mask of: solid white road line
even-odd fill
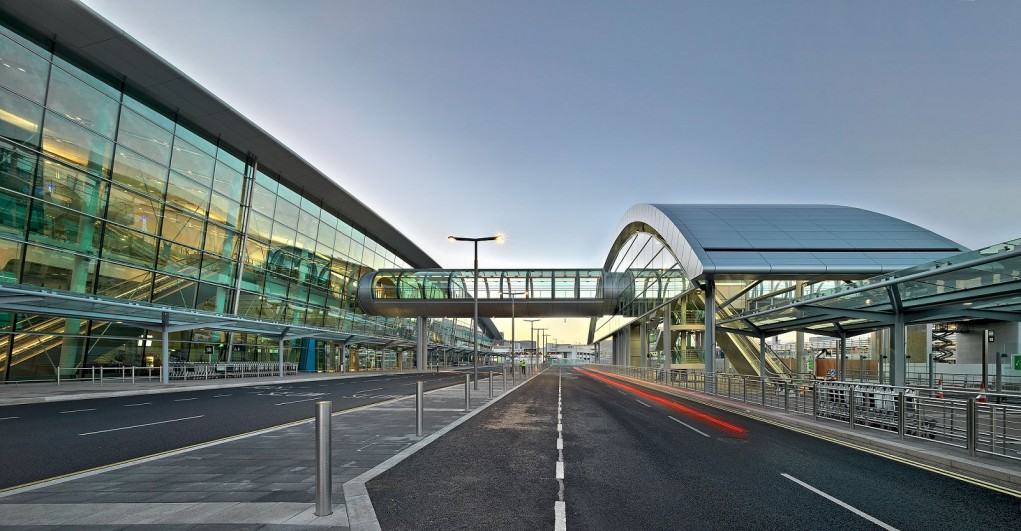
[[[81,412],[95,411],[97,409],[93,408],[89,408],[91,409],[82,409],[72,410],[60,411],[59,414],[67,414]]]
[[[566,504],[562,501],[556,501],[554,505],[555,517],[555,531],[566,531]]]
[[[0,418],[0,421],[5,420],[9,420],[21,418],[16,416],[12,416],[10,417],[6,417]]]
[[[308,401],[319,400],[319,396],[315,398],[311,398],[305,399],[286,402],[274,404],[276,406],[278,406]]]
[[[704,432],[678,419],[668,415],[668,418],[675,422],[680,424],[703,436],[707,438],[711,438],[711,436]]]
[[[232,394],[220,394],[218,395],[213,395],[214,398],[221,397],[225,397],[232,396]]]
[[[826,493],[786,473],[781,473],[782,476],[792,481],[828,500],[840,506],[870,522],[888,531],[898,531],[896,528]]]
[[[651,408],[652,406],[640,400],[638,400],[636,399],[635,401],[640,404],[648,408]]]
[[[556,479],[560,480],[564,480],[565,478],[564,464],[563,461],[556,461]]]
[[[172,400],[175,402],[180,402],[187,401],[196,400],[199,398],[197,397],[193,397],[191,398],[187,398]]]
[[[126,404],[122,406],[125,407],[134,407],[138,406],[151,405],[151,402],[145,402],[143,403]]]
[[[143,427],[161,424],[176,422],[200,418],[205,417],[203,415],[194,416],[181,418],[155,422],[136,425],[89,432],[79,434],[79,436],[83,436],[96,434],[110,432]]]

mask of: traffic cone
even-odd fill
[[[938,383],[938,388],[935,394],[935,398],[944,398],[944,395],[942,387],[942,378],[939,378]]]
[[[981,403],[987,403],[988,401],[987,397],[983,394],[979,394],[976,398],[976,402]]]

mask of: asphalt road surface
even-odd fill
[[[316,400],[332,400],[334,412],[413,394],[417,379],[425,380],[427,390],[464,382],[463,373],[436,373],[389,375],[207,390],[0,407],[0,488],[6,488],[265,428],[312,417]]]
[[[562,381],[563,493],[554,471],[561,452],[556,449],[557,370],[551,370],[369,484],[370,493],[383,529],[444,528],[548,529],[553,525],[554,502],[563,496],[567,529],[616,530],[637,529],[1018,529],[1021,513],[1019,499],[923,470],[589,372],[565,369]]]

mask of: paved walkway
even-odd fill
[[[313,515],[315,469],[314,423],[310,422],[207,445],[159,458],[88,473],[0,495],[0,529],[46,526],[80,529],[146,525],[167,529],[205,529],[217,525],[237,529],[283,529],[330,526],[344,530],[349,523],[342,485],[422,439],[415,435],[414,397],[406,397],[333,415],[333,516],[318,518]],[[464,384],[427,392],[424,428],[426,437],[464,416]],[[481,380],[478,391],[472,391],[471,406],[473,410],[489,402],[489,380]],[[502,394],[499,374],[494,381],[494,397]]]
[[[133,384],[130,379],[107,378],[102,382],[81,381],[37,383],[16,383],[0,384],[0,406],[99,398],[179,392],[207,389],[241,387],[271,384],[294,383],[327,379],[356,378],[393,374],[404,374],[416,372],[413,370],[401,371],[366,371],[342,373],[301,373],[293,375],[227,379],[202,379],[173,381],[167,384],[142,379],[140,374]],[[446,370],[467,370],[463,367],[443,369]]]

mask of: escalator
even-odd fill
[[[722,332],[717,332],[716,337],[717,344],[735,372],[742,375],[759,376],[759,345],[757,340],[747,336]],[[767,344],[766,349],[766,377],[773,377],[788,378],[792,375],[791,371]],[[734,316],[738,313],[731,305],[717,311],[717,320]],[[717,292],[716,297],[717,309],[725,300],[721,293]],[[704,311],[704,301],[695,297],[695,304]]]

